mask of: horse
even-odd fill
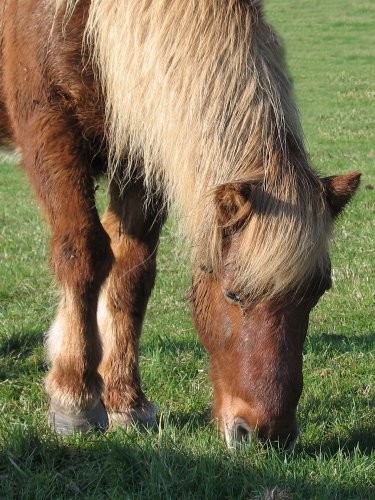
[[[180,235],[191,257],[192,285],[190,295],[193,320],[208,355],[214,395],[213,415],[229,448],[256,434],[260,440],[292,445],[298,435],[297,406],[302,390],[302,352],[311,310],[331,284],[329,245],[334,222],[356,191],[360,178],[358,171],[321,179],[309,163],[291,83],[286,72],[283,42],[265,18],[262,0],[4,0],[0,9],[0,138],[17,144],[24,167],[51,228],[51,263],[61,295],[56,317],[47,334],[46,347],[50,368],[44,384],[49,398],[48,422],[58,435],[139,424],[144,427],[156,425],[156,409],[142,390],[139,366],[139,341],[147,303],[154,285],[160,232],[170,210],[177,214]],[[103,174],[109,177],[109,205],[101,221],[95,204],[95,179]]]

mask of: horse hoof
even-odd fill
[[[128,428],[135,425],[141,430],[156,430],[158,426],[157,424],[156,411],[156,406],[149,402],[147,405],[128,409],[123,411],[108,411],[109,425],[110,430],[115,430],[119,428]]]
[[[102,402],[101,401],[92,409],[75,412],[72,410],[68,410],[55,402],[51,401],[49,409],[48,422],[53,431],[57,434],[63,436],[69,435],[75,432],[87,433],[93,430],[99,430],[103,432],[108,429],[109,422],[107,413]]]

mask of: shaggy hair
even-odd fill
[[[181,228],[187,237],[195,265],[203,264],[219,275],[221,271],[222,241],[223,230],[219,227],[214,200],[214,188],[226,183],[247,182],[256,187],[250,216],[243,228],[235,268],[235,286],[250,297],[264,296],[273,297],[302,286],[314,274],[326,266],[328,237],[331,219],[328,213],[321,183],[309,166],[290,83],[286,75],[280,39],[264,20],[261,0],[91,0],[85,38],[102,84],[106,102],[106,119],[110,150],[110,176],[119,176],[119,163],[127,156],[129,169],[121,174],[123,184],[136,174],[140,159],[145,163],[142,171],[150,195],[156,188],[162,190],[167,203],[177,209]],[[65,8],[68,16],[74,11],[76,0],[49,0],[58,9]]]

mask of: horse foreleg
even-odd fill
[[[101,292],[98,309],[98,320],[103,346],[103,359],[99,369],[104,381],[104,402],[109,416],[111,427],[125,427],[136,422],[144,426],[153,426],[156,422],[156,411],[154,406],[148,401],[141,388],[138,360],[139,356],[139,340],[147,303],[154,284],[156,271],[156,254],[160,232],[165,216],[160,210],[160,203],[145,211],[144,202],[145,193],[141,181],[134,186],[126,188],[122,195],[115,183],[111,187],[111,203],[103,218],[103,225],[110,236],[115,262],[110,274]]]
[[[47,335],[47,353],[51,368],[46,379],[46,389],[50,397],[50,409],[49,422],[56,433],[65,434],[76,430],[85,432],[94,426],[106,427],[108,423],[107,415],[101,402],[102,382],[98,369],[102,354],[96,319],[97,304],[100,287],[109,272],[113,259],[108,236],[101,224],[95,205],[94,188],[89,159],[84,153],[83,145],[79,143],[79,135],[70,122],[51,111],[50,116],[45,109],[42,114],[34,113],[17,131],[24,164],[39,199],[44,208],[52,229],[51,261],[54,272],[61,289],[61,298],[57,316]]]

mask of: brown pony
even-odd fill
[[[334,220],[352,196],[359,183],[359,173],[320,179],[309,165],[290,85],[285,71],[281,41],[265,20],[261,0],[3,0],[0,8],[1,116],[0,138],[12,138],[22,154],[22,162],[52,228],[51,261],[61,292],[60,306],[46,341],[51,368],[45,382],[50,401],[49,423],[57,433],[84,432],[94,427],[125,426],[137,421],[146,426],[156,423],[155,409],[141,389],[138,361],[139,338],[147,303],[154,283],[159,235],[169,209],[176,209],[191,255],[193,279],[191,298],[194,320],[202,341],[209,354],[214,392],[214,412],[228,445],[257,431],[260,438],[292,442],[297,434],[296,409],[302,388],[302,351],[310,311],[330,284],[328,242]],[[110,178],[110,205],[101,222],[96,209],[94,178],[106,172]]]

